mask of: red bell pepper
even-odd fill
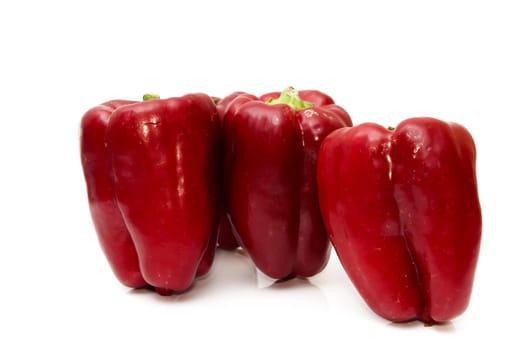
[[[252,95],[240,93],[226,107],[224,125],[224,178],[228,213],[232,222],[236,238],[248,253],[260,271],[274,279],[284,279],[296,276],[308,277],[320,272],[328,262],[330,246],[319,210],[316,181],[316,158],[318,149],[325,136],[337,128],[351,125],[351,118],[342,108],[335,105],[330,97],[320,92],[310,91],[309,96],[317,102],[323,100],[330,104],[314,105],[301,99],[295,89],[286,89],[278,99],[270,99],[268,94],[259,99]]]
[[[156,99],[144,102],[122,105],[113,111],[107,105],[118,106],[113,102],[94,108],[84,115],[81,125],[81,153],[92,215],[102,247],[119,280],[130,287],[152,286],[162,295],[185,291],[192,285],[195,277],[203,275],[210,269],[215,248],[218,213],[218,164],[219,122],[215,106],[209,96],[202,94],[189,94],[180,98]]]
[[[418,319],[428,324],[447,321],[463,313],[469,303],[480,245],[482,221],[477,189],[475,165],[476,151],[474,142],[468,131],[460,125],[425,117],[405,120],[393,131],[371,123],[338,130],[327,137],[321,147],[318,160],[318,183],[321,211],[332,243],[344,268],[359,292],[373,311],[387,319],[398,322]]]

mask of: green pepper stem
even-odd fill
[[[151,93],[147,93],[143,95],[143,101],[147,101],[156,99],[160,99],[160,95]]]
[[[286,104],[293,108],[293,109],[297,111],[302,109],[309,108],[314,106],[314,104],[310,102],[302,100],[299,95],[298,91],[292,87],[289,87],[282,91],[282,92],[278,99],[270,99],[266,102],[271,105],[280,104]]]

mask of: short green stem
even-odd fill
[[[289,87],[282,91],[282,92],[278,99],[270,99],[267,103],[272,105],[277,104],[286,104],[288,105],[297,111],[302,109],[309,108],[314,106],[314,104],[310,102],[302,100],[299,95],[298,91],[292,87]]]
[[[217,105],[221,100],[219,97],[215,97],[211,96],[211,98],[214,104]]]
[[[147,101],[156,99],[160,99],[160,95],[151,93],[147,93],[143,95],[143,101]]]

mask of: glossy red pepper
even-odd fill
[[[190,287],[196,277],[206,274],[211,266],[216,243],[216,233],[218,217],[218,164],[219,122],[215,106],[209,96],[202,94],[189,94],[180,98],[158,99],[132,104],[125,104],[112,111],[108,106],[116,103],[108,103],[87,112],[81,121],[81,155],[87,186],[92,217],[103,249],[119,280],[130,287],[152,286],[162,295],[185,291]]]
[[[326,105],[313,105],[302,100],[294,89],[287,89],[276,101],[268,94],[259,99],[252,95],[241,93],[233,99],[226,108],[224,124],[224,178],[228,213],[234,227],[234,235],[250,256],[259,270],[273,279],[284,279],[296,276],[308,277],[320,272],[326,265],[329,257],[330,247],[319,209],[316,181],[316,158],[318,149],[325,136],[337,128],[351,125],[351,118],[342,108],[335,105],[329,96],[317,91],[308,92],[316,102],[324,100]]]
[[[460,125],[424,117],[405,120],[393,131],[376,124],[364,124],[354,127],[337,130],[326,138],[321,147],[318,162],[318,181],[321,210],[329,235],[344,268],[359,292],[373,311],[385,318],[398,322],[418,319],[428,324],[447,321],[463,313],[469,303],[480,245],[482,222],[477,189],[475,164],[476,150],[474,142],[468,131]]]

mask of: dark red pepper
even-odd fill
[[[398,322],[418,319],[428,324],[447,321],[463,313],[469,303],[480,245],[482,222],[477,189],[475,164],[476,150],[474,142],[468,131],[460,125],[424,117],[405,120],[393,131],[371,123],[338,130],[326,138],[321,147],[318,162],[318,183],[321,209],[330,238],[348,275],[369,306],[382,317]]]
[[[287,89],[276,101],[268,94],[259,99],[252,95],[240,93],[226,106],[224,125],[224,178],[228,213],[233,224],[236,238],[251,257],[257,268],[265,274],[276,279],[284,279],[298,275],[306,277],[314,275],[324,268],[329,258],[330,246],[319,210],[316,180],[316,161],[318,148],[325,136],[335,129],[351,125],[351,118],[342,108],[335,105],[330,97],[317,91],[308,91],[310,98],[322,104],[318,105],[303,101],[294,89]],[[300,92],[301,97],[306,92]]]
[[[180,98],[156,99],[144,102],[122,105],[113,111],[104,106],[89,111],[83,118],[81,126],[81,154],[93,219],[103,248],[120,281],[131,287],[142,287],[147,283],[155,288],[161,294],[184,291],[190,287],[196,277],[207,273],[211,266],[216,243],[219,186],[218,179],[218,164],[219,122],[215,106],[209,96],[202,94],[189,94]]]

